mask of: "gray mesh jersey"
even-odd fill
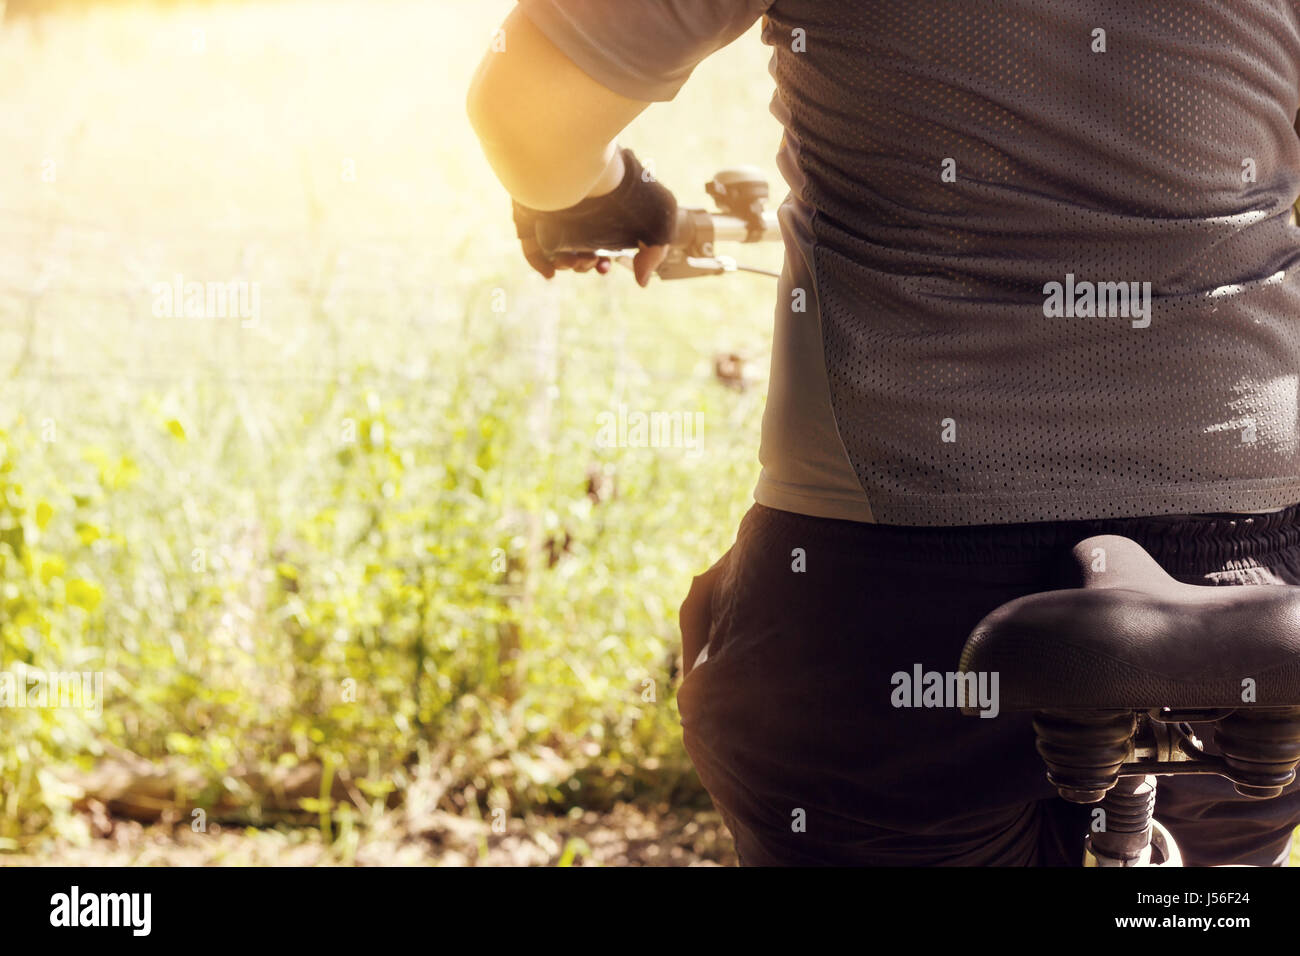
[[[670,100],[699,61],[762,19],[777,86],[771,109],[786,128],[778,161],[791,190],[779,212],[788,255],[780,286],[756,500],[771,507],[818,516],[911,525],[950,525],[1274,509],[1300,501],[1300,236],[1291,207],[1300,192],[1300,17],[1292,0],[970,0],[520,0],[533,22],[585,71],[613,91],[642,100]]]

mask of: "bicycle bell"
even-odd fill
[[[759,167],[747,165],[727,168],[717,172],[712,180],[705,185],[705,191],[717,204],[721,212],[741,219],[746,223],[748,230],[747,242],[759,241],[764,231],[764,205],[769,196],[769,186]]]

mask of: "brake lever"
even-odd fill
[[[662,279],[669,280],[711,275],[719,275],[736,271],[736,263],[734,259],[724,256],[704,257],[683,256],[667,258],[655,271]]]

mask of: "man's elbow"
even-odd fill
[[[490,95],[486,90],[480,75],[475,77],[468,90],[465,103],[466,113],[471,127],[480,141],[484,142],[498,135],[493,123],[494,111]]]
[[[528,171],[549,168],[551,158],[538,155],[537,137],[530,138],[511,120],[509,102],[504,103],[484,84],[476,83],[471,86],[466,102],[466,111],[469,122],[495,174],[506,190],[516,197],[536,193],[535,177]],[[533,195],[534,200],[541,198]]]
[[[465,104],[466,112],[472,127],[481,137],[481,130],[487,122],[491,114],[490,93],[488,79],[488,72],[482,65],[472,79],[467,91]]]

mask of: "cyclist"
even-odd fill
[[[695,581],[681,611],[687,673],[678,696],[687,749],[747,864],[1077,865],[1088,807],[1065,805],[1046,782],[1026,714],[977,719],[899,689],[899,675],[951,671],[967,632],[993,607],[1055,584],[1053,565],[1078,539],[1104,532],[1132,537],[1182,582],[1224,585],[1300,583],[1300,238],[1291,209],[1300,192],[1300,13],[1292,0],[1082,2],[939,0],[619,0],[522,0],[504,25],[505,50],[488,53],[471,89],[469,111],[496,172],[513,197],[525,254],[537,270],[606,268],[592,255],[546,261],[528,237],[539,218],[588,227],[620,223],[641,241],[637,280],[647,282],[667,237],[673,200],[614,139],[650,103],[671,100],[700,61],[761,21],[776,87],[771,110],[785,128],[778,161],[791,192],[778,212],[788,255],[778,289],[771,374],[754,500],[728,553]],[[1191,864],[1282,863],[1300,812],[1295,785],[1275,800],[1250,802],[1214,775],[1162,781],[1157,809]]]

